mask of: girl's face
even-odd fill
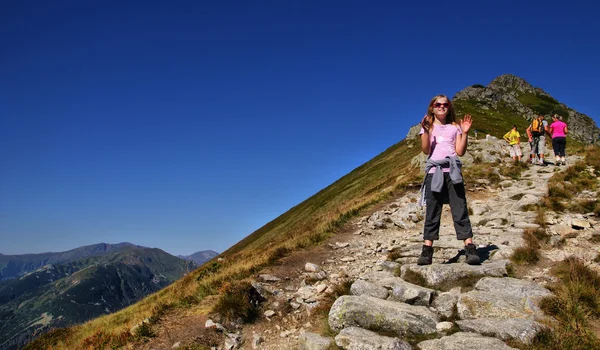
[[[446,97],[442,97],[437,99],[434,103],[432,107],[434,116],[438,119],[444,120],[448,113],[450,104]]]

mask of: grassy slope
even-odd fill
[[[379,155],[254,232],[222,254],[224,261],[218,262],[214,259],[168,287],[119,312],[99,318],[69,330],[68,335],[58,332],[43,339],[44,344],[56,344],[55,348],[77,348],[85,344],[108,344],[117,345],[127,343],[128,339],[122,335],[131,327],[147,317],[158,314],[165,307],[176,307],[205,302],[209,294],[216,294],[220,287],[230,281],[247,278],[291,250],[305,248],[321,241],[347,220],[373,204],[395,195],[408,184],[420,181],[419,169],[411,166],[411,159],[420,152],[418,143],[408,140],[403,140],[389,148]],[[460,101],[455,101],[458,115],[469,113],[474,116],[474,129],[478,129],[481,134],[487,133],[500,138],[516,123],[524,135],[528,122],[505,105],[499,104],[497,110],[485,110],[475,101]],[[548,102],[533,96],[528,96],[528,104],[534,107]]]

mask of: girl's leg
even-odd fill
[[[473,243],[472,237],[473,237],[471,224],[469,219],[464,186],[462,183],[454,185],[451,181],[447,183],[448,189],[450,207],[458,240],[464,240],[465,248],[465,252],[468,264],[472,265],[476,265],[480,264],[480,259],[477,253],[476,247]]]
[[[461,240],[465,240],[473,237],[471,223],[468,214],[468,209],[466,199],[465,189],[463,184],[453,184],[449,178],[446,184],[448,189],[449,201],[451,211],[454,223],[457,239]]]
[[[428,265],[432,264],[433,250],[433,241],[439,239],[439,231],[442,209],[444,193],[432,193],[430,189],[431,185],[432,175],[428,174],[425,183],[426,214],[424,228],[424,242],[421,254],[417,262],[418,265]]]
[[[434,240],[439,240],[439,230],[442,211],[443,200],[444,192],[438,193],[434,193],[430,190],[432,177],[432,173],[427,176],[425,187],[426,213],[424,227],[424,233],[423,237],[426,245],[432,246]]]

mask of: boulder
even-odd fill
[[[359,296],[370,296],[381,299],[386,299],[389,293],[387,289],[381,286],[377,285],[373,283],[362,280],[356,280],[351,286],[350,291],[352,295]]]
[[[436,264],[421,266],[414,264],[409,264],[401,266],[401,277],[404,278],[408,270],[421,274],[426,280],[428,284],[434,286],[443,284],[450,281],[467,277],[478,276],[486,276],[501,277],[507,275],[507,266],[511,263],[507,260],[497,260],[499,261],[488,262],[478,265],[458,264],[460,263],[448,264]]]
[[[350,350],[411,350],[412,346],[408,343],[395,337],[382,336],[374,332],[357,327],[349,327],[341,330],[339,334],[335,338],[336,345],[343,349]]]
[[[436,325],[438,322],[438,316],[424,306],[416,306],[365,296],[342,296],[335,301],[330,310],[329,315],[329,325],[333,330],[338,331],[346,327],[355,326],[371,330],[375,330],[385,332],[391,332],[400,336],[407,334],[428,334],[436,332]]]
[[[328,337],[324,337],[318,334],[308,332],[304,332],[300,334],[298,341],[298,350],[326,350],[330,348],[333,343],[333,339]]]
[[[536,335],[546,327],[541,324],[532,320],[518,319],[501,319],[479,318],[480,319],[466,320],[460,320],[455,322],[461,330],[465,332],[473,332],[481,334],[490,335],[503,340],[515,339],[525,344],[531,344]]]
[[[420,350],[455,350],[474,349],[497,350],[502,350],[517,349],[510,347],[500,340],[492,337],[486,337],[475,333],[459,332],[449,336],[445,336],[439,339],[428,340],[418,343],[417,345]]]
[[[393,278],[388,278],[377,281],[374,282],[379,285],[390,289],[388,300],[398,301],[413,305],[429,306],[433,297],[435,290],[419,286],[405,281],[397,277],[391,277]]]

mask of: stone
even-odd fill
[[[271,317],[277,314],[276,313],[276,312],[272,310],[268,310],[264,312],[264,316],[267,317]]]
[[[531,344],[536,335],[546,327],[542,324],[532,320],[518,319],[503,319],[479,318],[478,319],[468,320],[459,320],[455,322],[461,330],[465,332],[473,332],[481,334],[492,335],[495,337],[503,340],[516,339],[525,344]]]
[[[457,350],[474,349],[497,350],[502,350],[517,349],[508,346],[502,341],[498,339],[484,336],[475,333],[459,332],[449,336],[445,336],[439,339],[428,340],[418,343],[417,345],[420,350]]]
[[[332,346],[333,342],[332,338],[322,336],[318,334],[307,332],[302,332],[299,337],[298,342],[298,350],[327,350]]]
[[[401,278],[403,278],[408,270],[421,274],[430,286],[440,285],[446,282],[462,278],[474,276],[488,276],[501,277],[507,275],[507,266],[511,263],[507,260],[497,260],[499,261],[488,262],[478,265],[470,265],[461,263],[445,264],[436,264],[421,266],[414,264],[409,264],[401,266]]]
[[[543,314],[535,302],[536,298],[524,298],[508,294],[503,294],[473,290],[467,293],[461,294],[457,303],[457,308],[458,314],[461,319],[490,318],[511,319],[509,318],[532,319],[543,316]]]
[[[220,331],[224,332],[226,331],[225,327],[218,323],[213,322],[211,319],[208,319],[205,323],[205,328],[207,329],[214,328]]]
[[[444,332],[449,330],[453,328],[454,324],[453,323],[448,321],[443,321],[445,322],[441,322],[436,325],[436,328],[438,332]]]
[[[331,307],[328,318],[330,327],[334,330],[338,331],[346,327],[355,326],[371,330],[375,330],[385,332],[391,332],[400,336],[407,334],[428,334],[437,332],[435,327],[438,322],[438,316],[424,306],[416,306],[365,296],[349,296],[345,295],[337,299]]]
[[[335,344],[343,349],[350,350],[411,350],[412,348],[409,343],[394,337],[383,336],[371,331],[356,327],[349,327],[341,330],[339,334],[335,338]]]
[[[264,282],[277,282],[281,280],[281,279],[275,276],[268,274],[261,274],[260,276],[259,274],[259,279],[263,281]]]
[[[305,271],[310,272],[318,272],[320,270],[319,266],[313,263],[307,262],[305,265]]]
[[[394,273],[392,272],[394,272],[402,265],[396,262],[384,260],[380,260],[376,262],[376,266],[383,268],[381,269],[387,271]]]
[[[350,292],[352,295],[361,296],[370,296],[381,299],[385,299],[388,297],[389,293],[387,289],[383,287],[370,282],[364,281],[365,280],[357,280],[351,285]]]
[[[257,350],[262,343],[264,342],[264,338],[261,335],[257,334],[253,334],[252,349]]]
[[[578,230],[589,228],[591,227],[590,223],[588,221],[574,218],[572,219],[571,220],[571,227]]]
[[[413,305],[429,306],[435,292],[434,290],[416,285],[405,281],[400,278],[393,277],[374,282],[387,288],[391,288],[389,295],[388,300],[398,301]]]
[[[489,292],[497,294],[507,294],[522,298],[528,298],[537,297],[539,298],[552,295],[550,291],[534,282],[507,277],[505,278],[496,278],[486,277],[479,280],[475,286],[475,290]]]
[[[433,300],[432,305],[442,317],[449,318],[453,317],[456,310],[456,306],[461,292],[461,287],[456,287],[447,292],[441,293]]]

